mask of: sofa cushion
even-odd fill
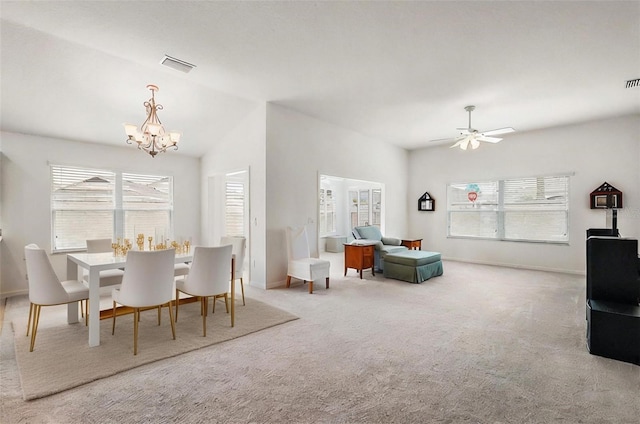
[[[362,239],[367,239],[381,241],[382,239],[382,235],[379,228],[375,226],[356,226],[355,229]]]
[[[401,252],[407,250],[407,247],[403,246],[388,245],[384,245],[380,244],[382,245],[376,247],[380,250],[381,255],[384,257],[389,254]]]
[[[402,240],[397,238],[388,237],[382,236],[381,240],[383,244],[387,245],[391,245],[398,246],[402,245]]]
[[[406,250],[406,251],[390,253],[385,256],[385,263],[393,263],[415,267],[437,262],[441,260],[441,254],[437,252],[433,252],[414,250]]]

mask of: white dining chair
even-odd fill
[[[171,302],[173,298],[175,250],[171,249],[152,251],[128,251],[125,265],[125,270],[121,286],[112,290],[113,308],[112,335],[115,334],[116,314],[116,308],[117,304],[133,308],[134,342],[134,355],[137,355],[138,329],[141,309],[158,308],[158,325],[160,325],[161,306],[168,306],[168,310],[173,338],[175,340],[175,328]]]
[[[313,294],[313,282],[318,280],[325,279],[326,283],[326,289],[329,289],[330,279],[330,261],[311,257],[306,229],[304,226],[296,228],[287,227],[286,232],[288,264],[286,287],[290,288],[291,278],[295,278],[302,279],[304,283],[309,282],[309,293]]]
[[[123,269],[114,269],[110,270],[106,270],[100,271],[100,287],[112,286],[121,284],[124,273]],[[112,240],[107,238],[107,239],[86,239],[87,253],[105,253],[112,252]],[[83,276],[83,280],[88,284],[89,275],[86,270]]]
[[[85,301],[89,298],[89,289],[80,281],[72,280],[60,281],[54,271],[46,252],[35,244],[29,244],[24,248],[28,280],[30,307],[27,330],[27,337],[31,333],[30,353],[34,350],[41,309],[42,306],[50,306]],[[85,310],[85,325],[87,325],[88,315]]]
[[[235,237],[223,236],[220,241],[220,245],[232,245],[232,252],[235,256],[235,267],[234,276],[232,284],[235,284],[236,280],[240,279],[242,297],[243,305],[246,305],[245,301],[244,286],[243,281],[246,246],[246,237]]]
[[[176,307],[176,321],[178,320],[179,298],[180,292],[184,293],[188,295],[200,297],[201,303],[201,311],[203,322],[203,336],[206,337],[206,320],[208,312],[208,298],[213,296],[215,308],[215,302],[216,296],[223,296],[227,305],[228,303],[228,294],[231,272],[232,246],[230,245],[215,247],[195,247],[191,269],[188,275],[184,278],[176,281],[176,289],[175,293]]]

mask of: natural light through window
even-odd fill
[[[452,183],[447,186],[448,237],[466,237],[516,241],[568,243],[569,175],[505,179],[493,181]]]
[[[118,238],[135,240],[137,233],[157,238],[159,233],[165,238],[172,238],[173,190],[173,178],[168,176],[156,176],[117,172],[105,170],[52,165],[51,169],[52,251],[69,251],[86,249],[86,239]]]

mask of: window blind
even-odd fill
[[[146,237],[151,236],[157,239],[159,233],[165,238],[171,238],[172,230],[173,190],[173,177],[112,172],[112,171],[53,165],[51,169],[52,240],[52,251],[82,250],[86,248],[86,239],[110,238],[114,240],[118,238],[128,238],[134,243],[136,235],[142,233]]]
[[[51,198],[52,220],[52,251],[86,248],[86,239],[99,238],[109,238],[113,235],[114,227],[115,195],[115,173],[109,171],[51,165],[51,174],[52,191]]]
[[[237,181],[227,180],[225,184],[225,234],[228,236],[245,236],[244,232],[245,208],[245,187],[243,182]]]
[[[173,177],[122,173],[122,204],[124,227],[124,237],[134,241],[138,234],[143,234],[147,237],[161,238],[168,239],[172,233],[171,224],[171,216],[173,208]]]
[[[478,183],[461,183],[449,184],[447,188],[448,228],[448,236],[474,237],[518,241],[568,242],[569,176],[545,176],[517,178]]]

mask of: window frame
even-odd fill
[[[523,177],[516,177],[479,181],[472,183],[448,183],[446,187],[447,199],[447,238],[475,239],[514,242],[560,244],[567,245],[571,242],[569,237],[570,221],[570,182],[571,172],[562,174],[542,175]],[[532,217],[541,213],[564,213],[564,218],[557,220],[563,231],[561,239],[547,236],[545,238],[513,237],[507,235],[509,231],[514,231],[508,229],[508,219],[509,212],[519,211]],[[549,182],[559,181],[562,202],[558,202],[554,195],[547,197],[545,189],[543,200],[528,200],[505,202],[506,195],[511,195],[515,192],[504,188],[509,184],[520,184],[524,185],[532,179],[538,180],[543,179],[550,179]],[[485,213],[487,217],[494,216],[494,237],[487,236],[487,231],[482,235],[456,233],[452,229],[454,222],[453,217],[464,213]],[[479,185],[495,185],[496,198],[486,202],[477,203],[481,206],[476,208],[476,201],[471,207],[456,209],[460,202],[454,202],[452,191],[453,187],[468,186],[472,184]],[[540,205],[536,208],[530,205]]]
[[[173,238],[173,220],[174,216],[173,189],[174,177],[170,175],[152,175],[148,173],[138,173],[78,166],[51,164],[50,169],[51,188],[50,197],[50,209],[51,253],[63,253],[85,251],[86,245],[57,248],[56,237],[60,237],[60,233],[56,227],[56,212],[63,210],[75,210],[56,207],[56,188],[54,182],[54,172],[83,171],[89,176],[93,173],[100,174],[111,174],[114,179],[113,183],[111,208],[103,209],[82,208],[76,210],[91,210],[110,211],[113,215],[111,233],[109,237],[113,240],[125,238],[125,216],[127,211],[166,211],[168,215],[168,228],[164,229],[169,234],[162,234],[166,237]],[[125,208],[124,204],[123,181],[123,174],[141,178],[147,178],[168,179],[168,199],[166,207],[145,209]],[[156,238],[156,234],[145,234],[145,237],[150,236]],[[135,234],[131,240],[135,240]]]

